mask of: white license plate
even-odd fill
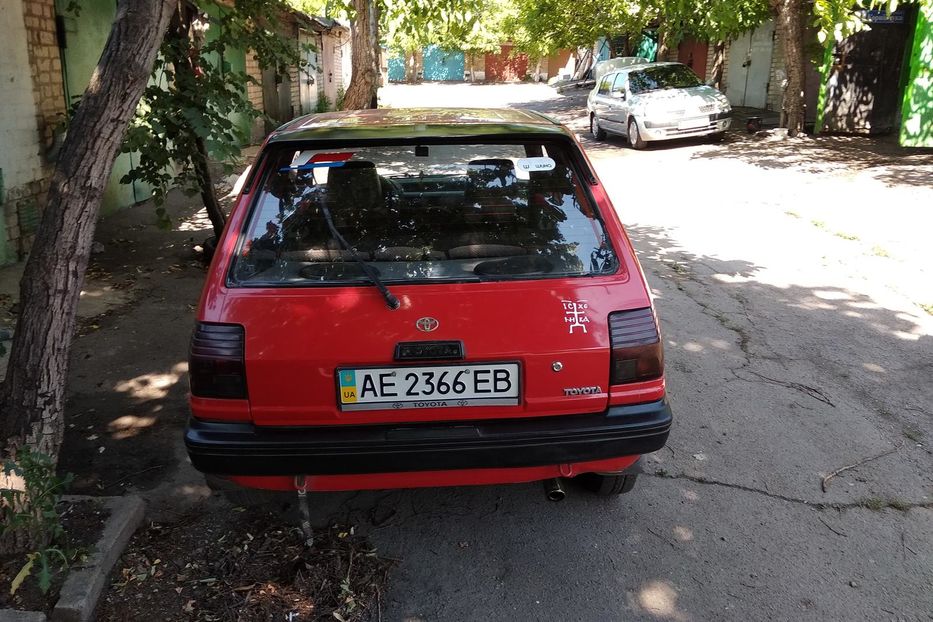
[[[682,130],[689,129],[694,129],[706,126],[710,123],[708,117],[702,117],[704,118],[699,118],[683,120],[678,123],[678,129]]]
[[[491,363],[485,364],[444,365],[405,367],[338,369],[338,401],[342,410],[363,410],[518,405],[520,395],[518,363]]]

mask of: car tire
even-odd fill
[[[627,493],[634,488],[637,478],[637,473],[621,474],[609,474],[587,473],[577,477],[583,487],[598,496],[604,497],[615,496]]]
[[[637,122],[634,117],[629,119],[628,128],[628,139],[632,148],[636,150],[641,150],[647,147],[648,142],[641,138]]]
[[[710,142],[714,143],[718,143],[724,140],[725,136],[725,132],[716,132],[710,135]]]
[[[595,139],[601,141],[606,139],[607,135],[606,131],[599,126],[598,119],[595,114],[590,114],[590,129],[591,133]]]

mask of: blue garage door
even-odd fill
[[[404,57],[399,56],[388,59],[388,80],[391,82],[401,82],[405,80],[405,61]]]
[[[449,50],[443,50],[434,44],[425,48],[423,54],[423,80],[444,81],[460,81],[464,80],[465,64],[465,57],[463,51]]]

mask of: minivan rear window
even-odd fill
[[[577,176],[565,146],[555,143],[525,143],[517,144],[448,144],[346,147],[330,149],[279,148],[269,153],[261,187],[254,201],[230,271],[231,286],[309,286],[365,283],[370,280],[358,260],[366,261],[384,283],[399,283],[577,277],[615,272],[616,258],[601,220]]]

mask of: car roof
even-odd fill
[[[602,77],[623,73],[630,73],[636,71],[641,71],[653,67],[677,65],[683,65],[683,63],[668,61],[663,62],[655,62],[636,64],[608,72]]]
[[[567,134],[567,130],[556,121],[538,112],[519,109],[465,108],[379,108],[381,109],[342,111],[307,115],[296,119],[277,129],[269,138],[270,143],[313,140],[384,139],[403,138],[436,138],[527,134],[545,134],[554,135]]]

